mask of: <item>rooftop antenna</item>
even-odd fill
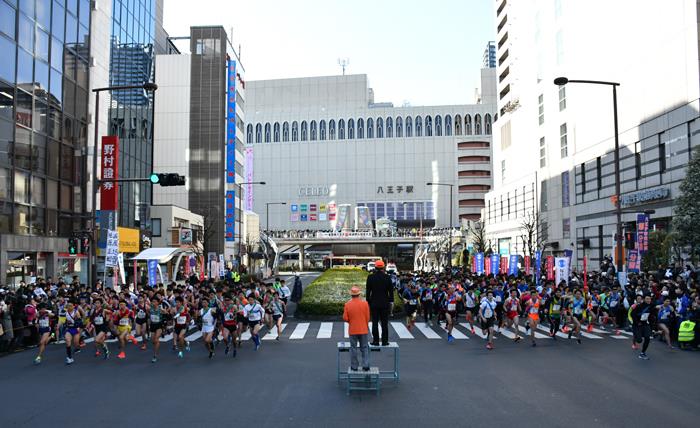
[[[344,77],[346,69],[346,68],[350,63],[349,58],[342,58],[344,59],[339,58],[338,61],[338,65],[340,65],[342,69],[342,73]]]

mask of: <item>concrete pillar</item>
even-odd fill
[[[305,260],[304,249],[305,249],[304,245],[299,245],[299,270],[302,271],[304,270]]]

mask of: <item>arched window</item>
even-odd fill
[[[484,121],[485,133],[487,135],[491,135],[492,133],[492,124],[491,115],[487,113],[484,117]]]
[[[335,140],[336,136],[336,125],[335,120],[331,119],[329,122],[329,140]]]
[[[399,115],[399,117],[396,117],[396,137],[401,138],[403,133],[403,124],[402,119]]]
[[[405,136],[407,137],[411,137],[413,136],[413,132],[412,127],[413,129],[412,118],[409,116],[406,117],[405,130]]]
[[[442,117],[439,115],[438,114],[435,118],[435,135],[438,136],[442,136]]]
[[[306,121],[302,121],[301,124],[301,141],[307,141],[308,139],[308,126]]]
[[[326,140],[326,122],[325,120],[321,120],[319,123],[319,132],[320,140]]]
[[[341,140],[345,139],[345,123],[343,119],[339,119],[338,124],[338,138]]]
[[[381,118],[377,118],[376,124],[376,128],[377,138],[383,138],[384,136],[384,132],[383,119],[380,117]]]
[[[367,133],[367,138],[370,139],[374,138],[374,122],[372,118],[368,118],[366,124],[367,122],[367,130],[366,135]]]
[[[387,117],[386,120],[386,137],[388,138],[392,138],[393,136],[393,120],[391,117]]]
[[[289,123],[285,121],[283,124],[282,129],[282,141],[284,142],[288,142],[289,140]]]
[[[481,135],[482,127],[482,123],[480,114],[476,114],[474,118],[474,134],[477,135]]]
[[[265,143],[270,143],[271,141],[271,127],[270,123],[266,123],[264,127],[264,139]]]
[[[273,141],[276,142],[280,142],[280,126],[278,122],[275,122],[273,128]]]
[[[297,121],[293,121],[292,124],[292,141],[294,142],[299,141],[299,134],[298,123]]]
[[[462,119],[460,115],[456,115],[454,121],[454,125],[455,135],[462,135]]]
[[[252,144],[254,140],[253,139],[253,128],[252,124],[248,124],[246,128],[246,140],[247,144]]]
[[[425,119],[424,126],[425,124],[425,136],[429,137],[433,135],[433,131],[432,126],[433,125],[432,121],[432,117],[428,114]]]
[[[470,115],[466,113],[465,118],[465,135],[472,135],[472,120]]]
[[[361,117],[357,122],[357,139],[363,139],[364,137],[364,121]]]
[[[495,113],[494,115],[493,122],[496,122],[498,119],[498,113]]]
[[[258,143],[262,143],[262,126],[261,124],[257,124],[255,128],[255,142]]]
[[[452,134],[452,119],[450,115],[446,115],[445,118],[445,136],[451,136]]]
[[[312,120],[310,123],[310,138],[309,136],[310,141],[314,141],[317,140],[317,124],[315,120]]]
[[[354,139],[355,135],[355,126],[354,119],[349,119],[348,122],[348,139]]]

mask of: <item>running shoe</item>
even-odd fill
[[[42,358],[39,356],[37,356],[34,360],[34,364],[37,365],[41,363],[42,362]]]
[[[74,363],[74,359],[69,357],[66,357],[65,361],[66,365],[70,365]]]
[[[128,339],[129,340],[135,345],[137,345],[138,342],[136,338],[132,335],[133,336],[129,336]]]
[[[95,357],[97,357],[101,356],[101,352],[98,350],[96,350],[95,353]]]
[[[154,356],[151,360],[152,363],[156,363],[158,361],[157,357]]]
[[[178,353],[178,358],[182,358],[181,359],[183,358],[183,353],[184,352],[180,351]]]
[[[454,337],[450,334],[449,333],[447,339],[448,343],[452,343],[454,341]]]
[[[254,349],[256,351],[260,348],[260,344],[258,343],[256,343]]]
[[[589,332],[589,333],[593,331],[593,327],[590,323],[587,328],[587,332]]]
[[[486,348],[489,350],[493,350],[493,345],[491,343],[487,343]]]
[[[472,326],[471,331],[471,333],[474,334],[476,334],[475,330]]]
[[[582,343],[580,338],[577,338],[577,343],[580,344]]]
[[[146,350],[147,348],[147,346],[144,342],[140,348],[142,350]]]
[[[649,360],[649,358],[646,353],[642,352],[641,352],[638,357],[640,359],[645,360]]]
[[[81,352],[82,350],[81,348],[77,348],[73,350],[73,354],[74,353],[76,354]]]
[[[125,359],[126,357],[125,352],[121,351],[123,352],[120,352],[117,356],[117,358],[121,359]]]
[[[515,343],[519,342],[522,338],[523,337],[517,336],[516,336],[514,340]]]

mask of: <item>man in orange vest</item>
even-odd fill
[[[344,321],[349,324],[348,331],[351,347],[351,370],[357,371],[359,366],[357,351],[358,344],[362,355],[362,365],[363,371],[369,371],[369,351],[368,336],[369,332],[368,325],[370,318],[370,311],[368,303],[360,297],[360,289],[356,286],[352,286],[350,293],[352,299],[345,303],[343,317]]]

